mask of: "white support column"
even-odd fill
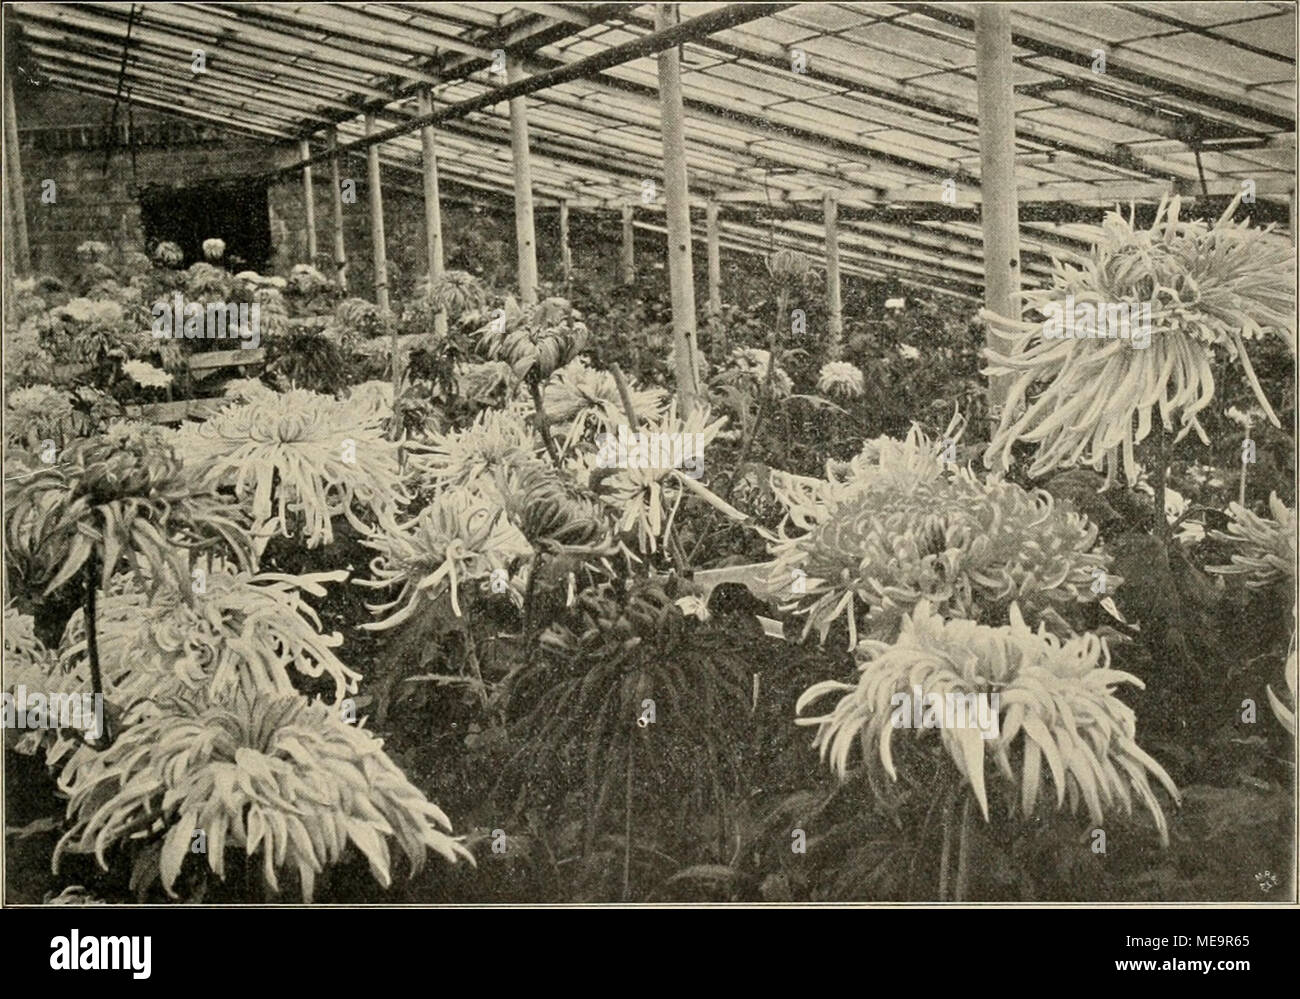
[[[526,99],[519,97],[509,101],[509,112],[514,181],[518,271],[518,279],[521,302],[526,305],[537,303],[538,277]],[[507,80],[512,83],[521,80],[524,75],[518,60],[512,56],[507,61]]]
[[[10,206],[14,228],[14,247],[13,266],[20,275],[27,275],[31,268],[30,247],[26,213],[25,190],[22,171],[13,88],[10,76],[6,73],[4,83],[4,119],[6,155],[5,171],[7,175],[6,182],[9,188]]]
[[[569,227],[569,208],[567,200],[561,200],[559,204],[559,224],[561,248],[561,258],[563,278],[567,285],[572,280],[572,258]]]
[[[632,285],[635,281],[634,219],[634,209],[632,205],[626,203],[622,208],[621,267],[621,280],[624,285]]]
[[[304,215],[306,231],[307,251],[307,262],[314,266],[318,251],[312,169],[310,165],[303,168],[303,181]],[[311,153],[309,140],[302,139],[299,146],[300,155],[303,160],[310,158]]]
[[[16,261],[5,258],[3,262],[3,279],[4,321],[3,330],[13,329],[16,322],[14,300],[14,273]],[[0,185],[3,195],[4,223],[8,232],[16,229],[10,189],[6,170],[6,177]]]
[[[986,4],[975,7],[976,66],[980,149],[981,208],[985,271],[985,306],[989,311],[1017,320],[1021,316],[1018,295],[1020,285],[1018,207],[1015,171],[1015,131],[1010,8],[997,4]],[[1007,375],[993,380],[989,387],[990,405],[999,406],[1005,401],[1012,380]],[[1004,351],[1009,348],[1003,339],[990,329],[987,346]]]
[[[843,320],[841,294],[840,261],[838,238],[838,204],[836,191],[827,191],[824,197],[825,247],[828,323],[830,347],[828,353],[832,360],[840,359],[843,348]]]
[[[379,147],[377,143],[367,147],[368,179],[368,189],[373,252],[375,297],[376,303],[381,311],[389,311],[389,296],[380,168]],[[370,137],[376,130],[376,117],[373,111],[365,114],[365,134]]]
[[[421,128],[423,189],[426,229],[428,281],[431,289],[436,286],[444,272],[443,245],[435,133],[432,125]],[[418,93],[418,113],[422,115],[431,113],[433,109],[432,88],[425,86]],[[439,336],[446,335],[448,319],[445,311],[439,311],[435,317],[435,333]]]
[[[346,294],[348,285],[347,278],[347,261],[344,237],[344,222],[341,186],[341,168],[337,152],[338,140],[336,126],[330,126],[328,133],[328,145],[331,153],[330,168],[332,191],[331,201],[333,211],[334,233],[334,258],[336,270],[336,280],[341,290]]]
[[[707,258],[708,310],[710,314],[718,314],[721,309],[721,288],[720,243],[718,219],[718,206],[716,202],[711,201],[706,204],[706,238]]]
[[[682,416],[690,414],[696,406],[700,381],[696,365],[696,320],[687,170],[684,142],[684,118],[679,49],[674,47],[657,54],[665,169],[664,187],[668,236],[668,265],[673,317],[673,337],[676,366],[676,382]],[[664,31],[679,23],[677,4],[659,3],[656,7],[655,31]]]

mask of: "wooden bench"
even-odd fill
[[[186,419],[207,419],[225,406],[231,404],[232,400],[223,398],[185,400],[141,405],[129,405],[125,407],[125,415],[131,419],[143,420],[154,423],[179,423]]]
[[[264,348],[247,349],[237,348],[232,350],[197,353],[187,357],[187,369],[194,380],[204,380],[217,371],[232,368],[241,370],[252,367],[260,368],[264,366],[266,361],[266,352]]]
[[[261,369],[266,365],[267,353],[265,348],[241,348],[190,354],[186,359],[186,369],[193,381],[205,381],[218,372],[232,371],[242,377],[251,377],[253,372],[248,369]],[[125,406],[127,417],[158,423],[176,423],[188,419],[206,419],[229,403],[225,398],[179,400],[160,403]],[[57,365],[53,372],[58,379],[72,379],[88,373],[93,369],[93,365],[85,363]],[[324,328],[331,316],[304,316],[288,319],[289,326],[301,328]]]

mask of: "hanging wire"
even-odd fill
[[[138,191],[137,150],[136,133],[134,125],[134,105],[131,99],[132,92],[127,90],[127,133],[131,163],[132,187]]]
[[[1203,195],[1208,198],[1209,194],[1208,187],[1201,157],[1201,146],[1199,142],[1195,142],[1192,147],[1198,172]]]
[[[132,3],[129,13],[126,32],[124,37],[122,55],[119,67],[114,99],[111,111],[108,140],[106,146],[103,174],[107,175],[111,161],[111,157],[116,145],[116,130],[119,106],[121,99],[129,53],[130,40],[138,9],[138,4]]]

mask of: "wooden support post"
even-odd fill
[[[572,280],[572,258],[569,228],[569,208],[567,200],[561,200],[559,204],[559,224],[561,248],[561,258],[563,279],[567,285]]]
[[[718,206],[716,202],[711,201],[706,204],[706,233],[708,300],[708,310],[711,315],[721,312],[721,287],[720,242],[718,218]]]
[[[1292,236],[1293,244],[1297,242],[1296,226],[1297,224],[1297,191],[1293,188],[1289,194],[1289,226]]]
[[[307,262],[314,267],[318,251],[312,170],[312,166],[305,166],[303,172],[304,216],[306,229],[307,251]],[[304,160],[310,158],[310,141],[304,138],[300,143],[300,154]]]
[[[439,185],[434,127],[430,125],[421,128],[423,186],[426,228],[428,279],[431,291],[442,278],[444,270],[443,248]],[[433,108],[432,88],[422,87],[418,94],[418,107],[420,115],[431,113]],[[435,315],[435,335],[442,336],[446,334],[448,318],[444,309]]]
[[[634,209],[632,205],[626,203],[622,208],[621,267],[621,280],[624,285],[632,285],[635,281],[634,217]]]
[[[389,311],[389,296],[380,168],[379,145],[372,145],[367,148],[368,172],[368,189],[373,252],[375,297],[376,303],[381,311]],[[365,133],[370,136],[375,130],[376,117],[373,111],[365,114]]]
[[[537,303],[538,275],[526,101],[523,96],[509,100],[509,112],[514,180],[518,273],[518,278],[521,302],[526,305]],[[507,61],[507,83],[518,83],[523,77],[523,71],[518,59],[512,56]]]
[[[4,114],[5,144],[7,152],[5,167],[10,198],[14,240],[12,262],[17,272],[22,275],[29,274],[31,267],[30,249],[26,210],[25,191],[21,163],[13,86],[10,76],[6,73],[4,83]]]
[[[344,237],[344,222],[341,186],[341,172],[338,151],[337,127],[331,126],[328,133],[328,143],[331,154],[330,169],[332,188],[332,201],[334,228],[334,258],[336,270],[336,280],[341,291],[346,294],[348,285],[347,278],[347,262]]]
[[[825,245],[827,301],[829,336],[828,356],[833,360],[839,360],[843,350],[843,319],[841,295],[840,262],[838,235],[838,205],[837,194],[833,191],[827,191],[824,197]]]
[[[3,263],[3,330],[9,330],[15,328],[16,321],[15,308],[14,279],[15,260],[10,260],[7,253]],[[9,183],[7,177],[0,184],[3,194],[4,223],[6,232],[12,232],[16,229]]]
[[[666,216],[668,235],[668,265],[672,307],[676,382],[681,415],[687,416],[694,410],[699,393],[699,373],[697,369],[696,322],[687,168],[684,144],[684,117],[679,48],[673,47],[658,53],[658,78],[661,101],[661,125],[664,151]],[[656,7],[656,32],[662,32],[676,25],[679,19],[677,4],[659,3]]]
[[[1018,211],[1015,170],[1015,97],[1013,92],[1011,18],[1009,7],[989,3],[975,8],[976,67],[980,149],[980,170],[985,277],[985,305],[988,310],[1011,319],[1020,319],[1019,291],[1020,285]],[[992,381],[989,388],[990,407],[1000,407],[1006,400],[1012,377],[1003,376]],[[1004,352],[1009,348],[1005,340],[990,329],[987,346]]]

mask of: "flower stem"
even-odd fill
[[[632,816],[633,794],[634,757],[637,735],[634,731],[629,739],[626,772],[625,805],[625,851],[623,868],[622,901],[628,901],[630,894],[630,870],[632,847]]]
[[[969,794],[964,797],[960,822],[957,867],[953,895],[953,901],[959,902],[966,901],[969,893],[970,857],[971,842],[974,836],[971,819],[971,799]]]
[[[398,328],[391,315],[386,313],[384,319],[391,332],[390,347],[391,376],[393,399],[393,408],[391,434],[391,440],[395,441],[399,440],[402,422],[400,396],[401,374],[399,361],[398,338]]]
[[[547,452],[556,468],[561,468],[561,458],[550,431],[550,427],[544,412],[542,394],[540,386],[535,378],[529,376],[528,383],[536,413],[536,423],[546,448]]]
[[[1247,486],[1247,470],[1248,464],[1243,458],[1241,465],[1241,469],[1239,485],[1239,495],[1238,502],[1241,507],[1245,508],[1246,504]],[[1249,426],[1247,432],[1249,435]]]
[[[533,609],[536,579],[538,574],[543,556],[541,551],[536,551],[529,572],[529,576],[525,592],[523,611],[523,635],[525,647],[525,656],[531,661]]]
[[[942,818],[942,844],[940,860],[938,892],[938,901],[948,901],[950,875],[953,829],[954,796],[949,792],[943,807]]]
[[[1154,495],[1154,534],[1164,547],[1170,536],[1166,513],[1166,485],[1168,460],[1167,449],[1167,433],[1162,420],[1156,422],[1155,456],[1157,465],[1153,481]]]
[[[638,431],[640,426],[638,416],[634,408],[626,380],[618,364],[611,364],[610,370],[613,377],[623,405],[629,420],[629,430],[634,433]]]
[[[759,435],[765,413],[765,405],[771,392],[777,349],[779,324],[786,315],[788,304],[788,292],[783,288],[778,294],[778,325],[774,327],[769,343],[769,360],[763,385],[759,393],[758,403],[754,423],[743,444],[737,464],[723,497],[724,501],[730,502],[734,487],[745,465],[752,447]]]
[[[85,605],[84,610],[88,653],[93,693],[103,695],[103,686],[95,623],[96,619],[96,594],[98,585],[96,559],[93,553],[85,562]]]
[[[483,678],[477,650],[477,646],[472,633],[472,628],[466,627],[463,633],[466,647],[467,656],[479,689],[482,704],[485,709],[490,705],[491,701],[486,683]]]
[[[85,590],[84,616],[87,641],[87,652],[91,677],[92,693],[102,702],[104,692],[96,629],[96,601],[98,582],[98,560],[94,552],[86,559],[84,576]],[[104,715],[104,731],[96,733],[96,743],[104,743],[93,748],[105,749],[112,745],[114,734],[110,731],[107,715]]]

